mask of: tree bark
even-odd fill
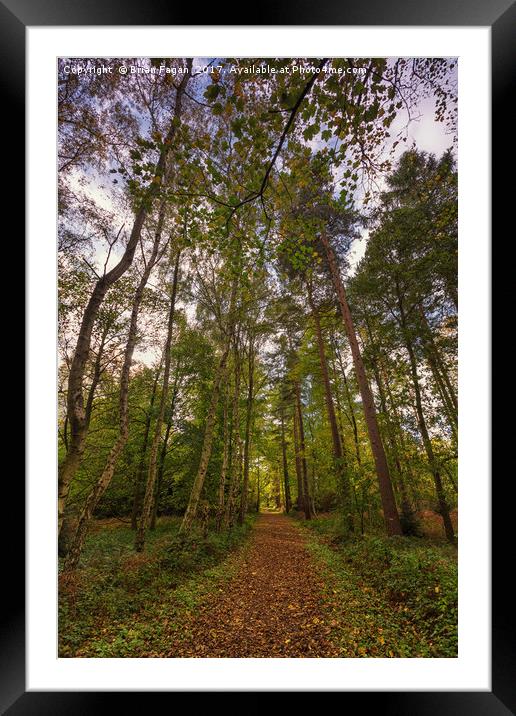
[[[229,462],[230,451],[229,448],[230,435],[229,426],[229,394],[226,387],[224,399],[223,416],[223,455],[220,478],[219,478],[218,501],[216,520],[216,531],[219,532],[222,530],[225,508],[225,498],[226,480]]]
[[[85,409],[85,424],[87,430],[90,424],[93,407],[93,402],[95,397],[95,393],[102,374],[102,359],[108,332],[108,327],[106,327],[102,333],[101,340],[95,361],[91,385],[88,391]]]
[[[166,428],[160,453],[157,480],[152,509],[150,525],[151,530],[155,529],[160,497],[164,474],[164,469],[165,461],[175,408],[177,395],[180,369],[180,362],[178,361],[176,367],[174,382],[170,404],[167,415]]]
[[[396,468],[395,474],[396,474],[399,487],[400,503],[403,520],[403,532],[408,535],[415,533],[419,533],[419,531],[410,502],[403,470],[400,462],[399,453],[390,416],[387,408],[386,393],[382,378],[381,373],[378,367],[376,358],[374,355],[371,360],[373,372],[378,389],[381,409],[384,415],[385,421],[385,431],[393,460]],[[372,335],[369,328],[367,329],[372,341]]]
[[[455,444],[458,444],[458,425],[457,414],[449,394],[448,390],[443,381],[443,377],[435,360],[431,353],[427,353],[426,358],[432,374],[437,391],[442,403]]]
[[[274,471],[274,503],[276,510],[280,511],[282,506],[281,489],[281,484],[279,462]]]
[[[345,456],[337,422],[328,368],[319,312],[314,302],[311,286],[307,285],[308,300],[314,322],[318,347],[321,373],[323,380],[325,399],[332,439],[334,466],[343,492],[343,505],[345,517],[349,531],[354,531],[351,497],[350,481],[346,471]]]
[[[224,520],[224,527],[227,529],[232,525],[235,508],[236,492],[239,480],[239,470],[241,451],[240,420],[240,392],[241,364],[238,343],[239,339],[237,335],[234,351],[234,388],[232,412],[232,429],[231,452],[228,497],[226,505]]]
[[[383,444],[381,439],[373,397],[366,374],[351,314],[334,251],[324,230],[321,234],[321,241],[326,253],[329,268],[341,311],[346,332],[350,345],[356,375],[362,399],[364,413],[376,469],[387,534],[392,535],[402,535],[402,529],[397,509],[387,461]]]
[[[155,486],[157,466],[157,455],[169,385],[172,335],[173,330],[181,250],[179,249],[176,254],[172,284],[167,330],[164,352],[164,368],[162,388],[151,447],[150,453],[146,487],[143,503],[142,513],[138,527],[135,542],[135,549],[138,553],[144,550],[146,533],[149,526],[151,517]]]
[[[257,465],[257,497],[256,512],[259,513],[260,511],[260,473],[259,462]]]
[[[357,465],[360,470],[362,465],[362,459],[358,431],[358,426],[356,418],[355,409],[351,394],[347,377],[342,363],[339,358],[346,399],[350,415],[350,421],[353,433],[353,436]]]
[[[422,306],[418,305],[419,315],[421,319],[423,328],[423,341],[425,346],[427,358],[431,369],[450,421],[450,426],[454,434],[455,439],[457,440],[458,415],[458,399],[454,388],[451,382],[445,362],[435,342],[432,330],[429,324]]]
[[[249,338],[248,371],[248,390],[246,410],[246,418],[244,440],[243,471],[243,481],[239,516],[238,521],[242,525],[247,511],[248,500],[249,478],[250,434],[254,396],[254,365],[255,361],[254,344],[254,338],[252,333]]]
[[[137,525],[137,521],[141,510],[143,494],[142,495],[143,479],[145,468],[145,461],[152,418],[152,413],[157,391],[157,386],[161,370],[161,363],[158,368],[153,382],[153,386],[149,405],[145,420],[144,436],[138,469],[136,476],[135,481],[131,519],[131,529],[136,531]]]
[[[304,504],[303,481],[300,454],[299,441],[298,424],[297,401],[294,406],[293,415],[293,426],[294,448],[297,485],[297,494],[296,507],[298,511],[302,511],[304,508]]]
[[[408,354],[416,404],[416,412],[421,436],[433,477],[440,512],[443,522],[446,538],[450,543],[455,544],[455,536],[444,491],[440,474],[425,419],[423,410],[421,392],[417,367],[417,362],[410,338],[402,300],[398,296],[398,302],[400,314],[400,320],[406,349]]]
[[[382,357],[380,352],[379,372],[383,379],[384,384],[390,407],[390,413],[396,432],[399,437],[399,443],[401,448],[401,452],[404,457],[404,471],[407,476],[411,494],[412,503],[418,511],[419,509],[419,499],[415,485],[414,474],[411,465],[411,461],[409,455],[409,450],[406,442],[405,435],[399,410],[391,390],[389,383],[389,378],[385,368],[382,364],[381,359]]]
[[[297,380],[295,384],[296,407],[298,418],[298,426],[301,470],[303,489],[303,507],[306,519],[309,520],[312,518],[312,512],[310,502],[310,495],[308,481],[308,475],[305,448],[305,441],[303,420],[301,398],[300,389],[300,385]]]
[[[283,476],[284,483],[285,505],[285,510],[287,514],[290,512],[292,506],[289,474],[288,470],[287,451],[285,432],[285,424],[284,407],[281,406],[280,416],[281,424],[281,444],[282,454]]]

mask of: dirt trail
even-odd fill
[[[328,638],[330,627],[325,620],[321,596],[322,581],[315,564],[305,546],[305,538],[298,528],[285,515],[266,513],[258,517],[243,565],[238,574],[227,585],[223,592],[201,607],[188,626],[193,637],[166,656],[173,657],[228,657],[232,658],[253,657],[330,657],[338,655]]]

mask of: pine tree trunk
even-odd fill
[[[350,483],[346,469],[344,452],[338,427],[329,375],[325,349],[319,313],[314,303],[311,289],[308,285],[308,300],[315,325],[321,372],[324,388],[325,400],[332,438],[334,465],[339,484],[342,486],[344,515],[349,531],[354,531]]]
[[[238,335],[235,342],[234,357],[234,364],[235,376],[232,412],[232,444],[229,474],[228,499],[227,500],[224,519],[224,526],[227,530],[232,524],[234,515],[236,495],[239,479],[239,469],[241,450],[240,421],[240,390],[241,368],[240,355],[238,345],[239,338]]]
[[[396,467],[396,473],[400,496],[401,510],[403,518],[403,528],[404,534],[410,534],[417,529],[409,498],[406,484],[399,456],[398,448],[390,418],[387,408],[386,396],[381,374],[376,363],[376,359],[372,357],[373,370],[379,393],[381,409],[385,417],[385,430],[391,451],[392,458]]]
[[[296,408],[298,417],[298,431],[300,454],[301,473],[302,477],[303,491],[303,507],[306,519],[309,520],[312,518],[312,514],[310,500],[310,495],[308,481],[308,475],[305,448],[305,441],[303,420],[300,387],[299,382],[295,381]]]
[[[455,444],[458,444],[458,424],[457,415],[447,388],[444,383],[442,376],[433,356],[427,353],[427,362],[430,368],[437,392],[441,400]]]
[[[423,325],[424,341],[427,358],[432,371],[445,408],[449,418],[451,428],[457,442],[458,412],[458,401],[456,393],[449,376],[447,367],[435,342],[431,328],[429,324],[422,306],[418,305],[419,315]]]
[[[328,264],[336,292],[352,354],[355,372],[362,399],[364,413],[376,469],[387,534],[392,535],[401,535],[402,531],[394,496],[393,489],[384,448],[381,438],[372,394],[366,374],[357,338],[334,251],[324,230],[321,235],[321,241],[325,250]]]
[[[354,445],[356,458],[359,469],[361,468],[362,462],[359,439],[358,436],[358,427],[355,413],[355,409],[350,391],[349,384],[340,354],[335,348],[338,358],[346,396],[346,400],[350,414],[350,421],[353,432]]]
[[[390,414],[396,433],[399,438],[399,444],[401,449],[401,453],[403,457],[403,472],[407,475],[408,481],[410,487],[412,503],[417,511],[419,508],[419,500],[415,486],[415,480],[413,471],[411,466],[411,462],[399,411],[391,389],[389,383],[389,379],[385,369],[380,362],[379,367],[379,371],[382,376],[390,408]]]
[[[304,508],[304,502],[303,483],[301,463],[299,441],[298,425],[297,402],[294,407],[293,416],[293,429],[294,445],[295,461],[297,484],[297,492],[296,509],[301,512]]]
[[[260,472],[259,463],[257,466],[257,497],[256,512],[259,513],[260,511]]]
[[[406,349],[408,354],[416,404],[416,411],[420,433],[433,477],[440,512],[443,522],[446,538],[450,543],[455,544],[456,541],[454,531],[445,497],[443,485],[425,419],[423,410],[421,392],[417,367],[417,363],[410,338],[403,305],[401,298],[399,300],[400,320]]]
[[[346,400],[349,412],[348,419],[352,427],[355,453],[358,472],[362,477],[362,461],[355,410],[343,361],[334,336],[332,338],[333,348],[339,364],[345,390]],[[364,514],[365,506],[364,487],[362,486],[360,501],[358,495],[359,494],[352,480],[351,485],[356,508],[360,515],[361,529],[361,534],[364,534]],[[340,434],[344,434],[342,423],[342,418],[343,410],[340,403],[338,387],[335,391]],[[338,376],[335,362],[333,362],[333,372],[336,385],[338,386]]]
[[[401,450],[406,452],[406,447],[403,430],[392,392],[389,386],[389,379],[384,367],[382,367],[382,352],[374,338],[370,323],[366,316],[365,324],[373,354],[371,361],[373,371],[378,388],[381,408],[386,420],[387,435],[396,467],[401,498],[401,507],[404,520],[404,534],[419,534],[420,530],[418,521],[411,504],[409,497],[405,476],[406,472],[412,487],[413,503],[417,510],[417,501],[414,497],[414,482],[409,460],[405,460],[405,470],[402,466],[398,446],[396,439],[396,433],[399,437]],[[390,411],[387,406],[387,396],[390,404]]]
[[[280,414],[281,422],[281,442],[282,454],[283,476],[284,484],[285,504],[285,508],[287,515],[290,511],[292,506],[289,475],[288,470],[287,451],[285,433],[285,422],[284,409],[282,405]]]
[[[274,471],[274,494],[275,506],[276,510],[280,511],[282,506],[281,495],[281,482],[280,475],[279,462]]]
[[[254,364],[255,360],[253,335],[251,335],[249,341],[248,370],[248,390],[246,410],[246,417],[244,441],[243,472],[243,480],[239,517],[238,521],[242,525],[247,511],[249,483],[249,467],[250,445],[250,433],[254,395]]]

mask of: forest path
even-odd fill
[[[262,513],[257,520],[239,573],[229,581],[222,592],[209,599],[193,616],[188,628],[191,638],[176,647],[169,657],[224,657],[235,658],[258,657],[330,657],[339,655],[327,637],[331,629],[325,621],[322,593],[323,581],[317,566],[306,548],[306,538],[292,520],[282,514]]]

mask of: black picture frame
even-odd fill
[[[324,0],[312,3],[307,0],[263,0],[259,5],[249,4],[246,17],[242,6],[232,16],[237,22],[230,22],[229,11],[221,12],[221,5],[208,4],[202,9],[203,25],[279,25],[490,26],[492,42],[492,87],[493,187],[492,196],[493,236],[497,233],[513,202],[510,182],[505,183],[499,176],[504,165],[516,166],[508,154],[514,154],[514,142],[509,142],[507,108],[514,71],[514,30],[516,26],[516,6],[509,0],[390,0],[371,0],[367,3]],[[516,659],[511,636],[514,623],[513,593],[506,582],[510,571],[506,545],[510,543],[509,528],[512,523],[509,503],[499,484],[493,480],[492,639],[492,692],[346,692],[342,697],[341,706],[380,713],[384,716],[452,716],[460,715],[505,716],[516,711]],[[159,0],[150,3],[136,0],[0,0],[0,55],[2,63],[3,103],[2,121],[6,123],[2,137],[16,135],[24,124],[25,84],[25,30],[27,26],[106,25],[192,25],[194,14],[188,4]],[[90,714],[107,709],[121,712],[126,696],[134,709],[141,695],[133,692],[25,692],[25,661],[24,576],[24,543],[20,528],[16,526],[16,536],[5,551],[4,576],[9,575],[2,591],[7,603],[1,611],[0,710],[13,716],[24,714]],[[11,206],[22,199],[24,165],[18,142],[15,158],[9,164],[9,188],[3,200]],[[24,504],[23,480],[8,480],[12,493],[5,504]],[[157,695],[170,699],[171,693],[151,693]]]

